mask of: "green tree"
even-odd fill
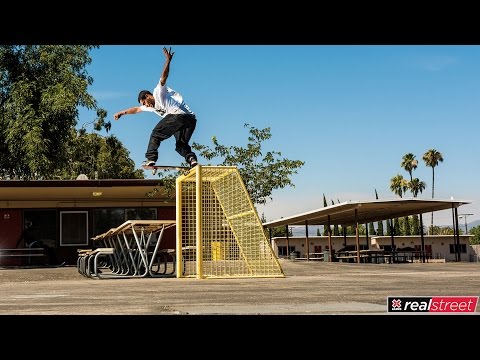
[[[431,149],[429,150],[423,154],[423,162],[424,160],[426,166],[432,168],[432,199],[434,198],[435,178],[435,167],[438,166],[439,162],[443,162],[444,161],[443,156],[440,152],[435,149]],[[431,214],[431,222],[430,229],[429,234],[433,228],[433,211]]]
[[[397,218],[395,218],[394,221],[394,235],[396,235],[396,236],[401,234],[399,219]]]
[[[470,239],[470,244],[472,245],[476,245],[480,244],[480,225],[478,226],[473,227],[469,230],[469,234],[471,235],[475,235],[471,238]]]
[[[387,236],[391,236],[392,232],[392,221],[391,219],[387,219],[386,222],[386,234]]]
[[[78,120],[78,108],[83,107],[90,110],[99,109],[93,96],[88,93],[87,88],[94,82],[85,69],[91,62],[89,52],[99,46],[85,45],[0,45],[0,177],[24,179],[47,178],[61,166],[69,161],[67,148]]]
[[[404,216],[403,218],[399,219],[400,229],[400,233],[397,235],[411,235],[410,222],[409,216]]]
[[[432,235],[453,235],[454,233],[454,231],[452,227],[446,226],[434,226],[430,229],[432,230]],[[462,230],[459,230],[459,233],[462,234]]]
[[[360,224],[359,223],[358,228],[359,235],[365,235],[366,233],[366,229],[364,224]],[[355,231],[355,228],[356,227],[352,226],[353,230]],[[354,231],[354,235],[355,233]]]
[[[380,236],[384,236],[384,234],[383,221],[378,221],[377,226],[377,235]]]
[[[85,174],[91,179],[97,178],[102,179],[130,179],[134,178],[141,179],[145,178],[143,169],[136,169],[134,161],[129,156],[129,152],[117,138],[112,135],[104,137],[96,133],[86,134],[83,129],[80,129],[70,143],[68,149],[69,160],[62,169],[57,170],[54,174],[54,178],[57,177],[69,179],[74,179],[80,174]]]
[[[375,230],[374,225],[373,223],[369,223],[368,226],[369,232],[369,236],[373,236],[377,234],[376,233]]]
[[[419,219],[417,215],[413,215],[412,217],[411,226],[411,234],[414,235],[420,235],[420,232]]]
[[[245,126],[249,130],[248,143],[246,147],[233,146],[227,146],[220,144],[215,136],[212,137],[213,148],[208,146],[196,143],[191,144],[193,148],[198,151],[200,155],[208,161],[211,161],[216,158],[220,159],[217,165],[230,166],[236,166],[244,182],[253,203],[258,204],[266,204],[267,199],[272,199],[271,194],[274,189],[283,188],[288,186],[295,187],[290,177],[297,173],[297,169],[304,165],[304,162],[299,160],[290,160],[286,158],[281,158],[281,152],[275,151],[269,151],[264,153],[262,149],[262,143],[271,138],[270,128],[258,129],[245,123]]]

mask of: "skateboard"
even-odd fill
[[[156,174],[158,170],[166,170],[164,171],[172,170],[183,171],[185,174],[189,172],[190,168],[191,167],[183,166],[178,166],[160,165],[156,165],[150,166],[142,165],[143,169],[150,170],[152,170],[152,174],[154,175]]]

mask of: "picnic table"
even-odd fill
[[[83,249],[78,251],[77,265],[78,271],[85,276],[95,278],[130,277],[148,277],[173,276],[175,268],[175,249],[159,249],[165,230],[176,225],[176,220],[129,220],[120,225],[92,238],[94,249]],[[167,273],[168,258],[172,258],[172,270]]]

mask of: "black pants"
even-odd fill
[[[196,155],[190,148],[189,141],[196,127],[196,119],[195,115],[189,114],[168,114],[161,120],[157,124],[152,131],[147,150],[145,154],[146,159],[151,160],[156,162],[158,159],[158,149],[162,141],[167,139],[174,135],[176,142],[175,150],[188,162],[188,160],[192,155],[196,160]]]

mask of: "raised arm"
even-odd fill
[[[118,112],[114,114],[114,119],[117,120],[122,116],[125,115],[130,114],[134,114],[138,113],[142,111],[141,107],[137,106],[136,107],[132,107]]]
[[[165,47],[164,46],[163,50],[166,58],[160,81],[161,86],[164,86],[167,80],[169,73],[170,63],[173,57],[174,53],[174,52],[171,51],[171,47],[170,49],[168,49]]]

